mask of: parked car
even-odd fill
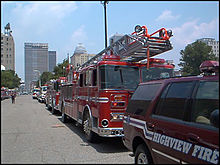
[[[130,100],[124,116],[123,126],[124,132],[123,142],[126,147],[133,152],[135,159],[135,163],[140,164],[154,163],[155,164],[171,164],[176,163],[184,164],[188,163],[197,164],[211,163],[215,164],[219,164],[219,77],[218,73],[219,65],[217,61],[205,61],[200,65],[200,70],[204,72],[203,75],[195,76],[172,78],[156,80],[140,84],[135,91]]]

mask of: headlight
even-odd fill
[[[101,123],[104,128],[108,127],[108,123],[109,123],[107,119],[103,119],[101,122]]]
[[[124,114],[122,113],[113,113],[109,114],[111,115],[111,120],[109,121],[122,121],[124,116]]]

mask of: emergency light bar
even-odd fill
[[[208,73],[215,73],[219,72],[219,62],[217,61],[205,61],[199,66],[201,67],[199,67],[201,72]]]
[[[151,63],[165,63],[165,60],[164,59],[154,58],[150,58],[149,61]]]

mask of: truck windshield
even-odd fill
[[[34,89],[33,92],[34,93],[40,92],[40,89]]]
[[[104,66],[100,66],[100,75],[101,85],[101,89],[122,89],[135,90],[139,82],[139,68],[135,66],[126,66],[110,65],[106,65]]]
[[[173,77],[174,72],[173,68],[164,68],[154,67],[147,69],[147,67],[143,67],[141,68],[142,72],[141,70],[142,74],[142,81],[144,82],[148,81],[162,78],[166,78]]]
[[[43,86],[42,89],[42,91],[47,91],[47,86]]]

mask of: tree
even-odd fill
[[[200,74],[200,72],[199,67],[202,62],[206,60],[218,60],[218,56],[217,58],[212,52],[212,48],[206,44],[200,41],[197,41],[193,43],[186,46],[185,49],[180,51],[181,57],[180,62],[181,60],[180,64],[177,64],[181,67],[180,70],[182,71],[183,75],[196,75]]]
[[[52,79],[58,79],[60,77],[65,77],[66,75],[66,69],[69,64],[69,63],[68,59],[64,59],[63,61],[64,62],[57,65],[59,66],[55,66],[54,69],[54,74],[53,74],[50,72],[43,72],[40,77],[41,83],[41,85],[44,85],[46,82],[51,80]],[[38,79],[37,84],[39,84],[39,80]],[[36,86],[39,87],[39,85]]]
[[[52,79],[54,79],[54,75],[50,72],[43,72],[40,77],[41,81],[41,85],[43,85],[48,81]],[[40,82],[36,83],[39,84],[39,83]]]
[[[55,72],[54,77],[56,79],[58,79],[60,77],[65,77],[66,75],[66,68],[68,67],[69,63],[68,59],[64,59],[63,62],[64,63],[57,64],[59,65],[54,67],[54,74]]]
[[[8,87],[9,89],[18,88],[20,84],[21,78],[19,78],[17,74],[16,75],[15,71],[11,70],[2,70],[1,73],[1,87]]]

